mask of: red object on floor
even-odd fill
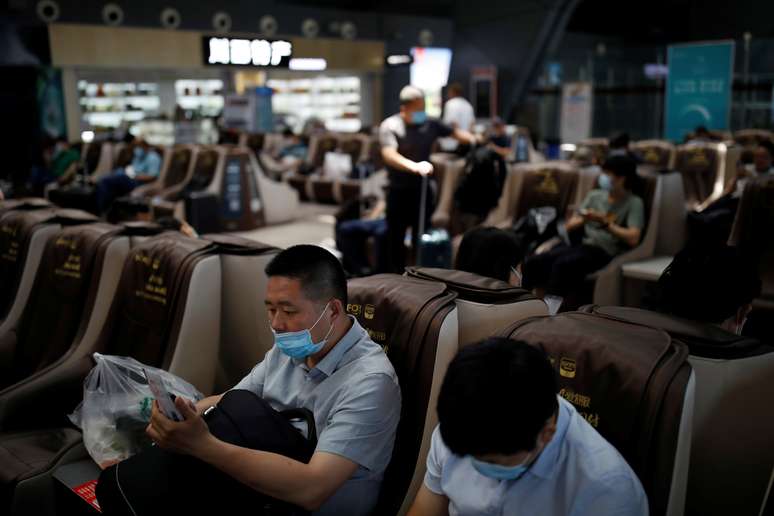
[[[78,486],[72,488],[73,493],[74,492],[101,513],[101,509],[97,500],[95,491],[97,483],[97,479],[94,479],[87,482]]]

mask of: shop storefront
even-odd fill
[[[68,24],[52,24],[49,29],[53,66],[62,69],[68,135],[69,139],[111,137],[120,138],[128,132],[158,144],[185,143],[210,143],[217,139],[217,125],[230,126],[224,114],[235,97],[267,103],[249,114],[258,118],[237,129],[289,127],[299,132],[311,119],[323,124],[328,130],[350,132],[378,123],[382,116],[382,76],[385,44],[378,41],[290,38],[264,39],[252,33],[222,36],[193,31],[174,31],[158,29],[114,28]]]

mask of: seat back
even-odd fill
[[[675,169],[681,173],[683,180],[686,201],[689,207],[695,207],[714,195],[719,195],[724,188],[726,168],[726,157],[727,149],[724,143],[696,142],[678,146],[675,161]]]
[[[218,354],[218,365],[215,382],[215,392],[223,392],[232,387],[248,373],[254,365],[263,360],[264,355],[273,345],[273,336],[264,304],[266,288],[268,279],[264,269],[280,250],[277,248],[242,238],[224,235],[204,235],[203,238],[216,244],[220,259],[222,280],[220,346]]]
[[[265,133],[251,133],[246,136],[245,145],[247,147],[250,149],[257,155],[264,149]]]
[[[606,315],[663,330],[686,345],[690,353],[689,359],[696,376],[696,393],[691,458],[686,511],[691,514],[754,514],[764,495],[774,459],[774,450],[771,446],[771,437],[774,433],[774,415],[769,411],[760,411],[774,396],[774,386],[770,380],[774,365],[774,346],[724,331],[719,327],[635,308],[590,306],[583,309],[588,312]],[[717,471],[724,471],[722,476],[717,475]]]
[[[609,149],[609,140],[606,138],[591,138],[579,142],[576,147],[576,153],[578,148],[588,148],[597,164],[601,164],[606,160]]]
[[[746,149],[754,149],[761,141],[774,141],[774,133],[768,130],[758,129],[745,129],[734,132],[734,141]]]
[[[161,188],[168,188],[179,184],[185,180],[188,176],[192,162],[193,150],[190,146],[176,146],[171,151],[170,160],[165,175],[161,181]]]
[[[219,147],[201,147],[196,154],[196,158],[194,163],[190,181],[187,186],[188,191],[199,191],[206,190],[212,183],[215,177],[218,168],[224,166],[225,150]]]
[[[329,133],[325,133],[317,135],[313,135],[310,140],[309,150],[307,156],[307,164],[315,170],[320,169],[323,165],[326,153],[335,151],[339,144],[337,136]]]
[[[214,384],[220,329],[221,275],[219,257],[211,254],[212,244],[204,240],[188,238],[177,232],[166,232],[142,242],[131,251],[124,265],[117,292],[102,330],[96,340],[95,351],[105,354],[130,356],[148,365],[164,368],[192,383],[203,393],[210,393]]]
[[[124,256],[119,256],[122,262],[129,248],[128,236],[121,237],[122,227],[99,223],[63,228],[53,234],[48,240],[25,308],[17,326],[0,335],[0,349],[11,350],[13,358],[9,364],[0,363],[0,367],[7,366],[0,382],[0,388],[13,384],[52,364],[64,355],[75,340],[82,322],[87,322],[100,280],[104,260],[111,245],[115,244],[124,249]]]
[[[364,135],[356,134],[351,135],[342,135],[339,139],[339,152],[350,155],[353,166],[363,161],[366,153],[368,141]]]
[[[349,303],[347,309],[369,333],[372,339],[383,346],[398,375],[402,396],[401,416],[392,458],[385,474],[378,506],[378,514],[405,514],[423,480],[432,432],[437,423],[436,402],[442,380],[449,363],[457,351],[457,311],[454,305],[454,294],[448,291],[444,284],[391,274],[385,274],[350,280],[348,284]]]
[[[520,191],[514,209],[514,220],[517,220],[527,214],[530,209],[545,206],[555,207],[559,216],[564,214],[574,197],[579,177],[577,169],[559,163],[549,162],[544,164],[534,165],[518,165],[525,168]]]
[[[661,170],[673,168],[676,151],[674,144],[670,142],[662,140],[644,140],[632,143],[631,148],[632,152],[640,157],[644,163],[651,165]]]
[[[448,154],[435,154],[431,156],[431,162],[434,167],[434,175],[438,183],[439,191],[437,198],[436,207],[431,219],[433,226],[451,229],[454,224],[452,220],[454,216],[454,198],[457,187],[464,173],[465,165],[465,160],[455,157],[451,158]]]
[[[96,164],[91,175],[94,179],[98,179],[111,173],[114,168],[114,161],[113,144],[109,142],[101,142],[96,145],[94,152],[98,153]],[[94,146],[94,141],[90,145],[90,151],[93,144]],[[87,164],[88,162],[88,156],[87,154]]]
[[[30,289],[41,258],[46,241],[61,225],[74,225],[93,222],[97,220],[95,216],[79,210],[47,209],[37,210],[12,210],[0,216],[0,283],[3,287],[0,292],[0,334],[7,331],[8,325],[15,325],[27,301]]]
[[[605,316],[571,311],[557,316],[535,318],[516,323],[503,330],[502,336],[524,341],[545,350],[556,370],[560,395],[575,405],[581,415],[618,449],[639,477],[648,496],[651,514],[682,515],[684,510],[694,399],[694,382],[686,345],[672,339],[665,331]]]
[[[94,174],[98,166],[101,154],[102,142],[94,141],[87,144],[83,157],[85,172],[88,176]]]
[[[458,310],[458,339],[460,348],[495,334],[508,324],[534,316],[549,315],[545,302],[533,296],[530,292],[498,280],[463,271],[445,269],[418,267],[406,267],[406,276],[444,283],[448,289],[456,294],[455,303]]]
[[[0,201],[0,217],[6,212],[14,210],[33,210],[47,208],[53,208],[53,205],[46,199],[34,197],[27,198],[9,199]]]

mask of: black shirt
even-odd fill
[[[406,124],[400,116],[396,114],[384,120],[381,124],[379,130],[379,137],[381,146],[395,148],[403,156],[415,162],[428,161],[433,144],[439,137],[449,136],[454,132],[453,128],[434,119],[429,119],[421,124]],[[394,169],[387,166],[391,188],[421,188],[421,179],[419,175],[404,170]]]

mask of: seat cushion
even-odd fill
[[[0,434],[0,485],[3,493],[8,486],[25,479],[44,470],[55,462],[58,457],[73,446],[81,442],[81,433],[75,429],[67,428],[39,430],[7,434]]]

